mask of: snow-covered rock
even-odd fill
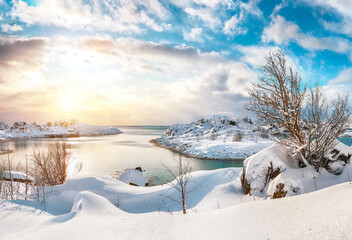
[[[238,119],[234,119],[224,116],[215,116],[209,119],[203,119],[187,124],[176,124],[167,129],[163,135],[155,140],[157,144],[192,156],[201,158],[224,159],[243,159],[273,144],[273,141],[267,138],[267,135],[263,135],[263,129],[259,127],[248,118]]]
[[[97,126],[89,125],[81,123],[75,120],[62,120],[60,121],[56,121],[54,124],[50,123],[45,124],[37,123],[33,123],[29,124],[25,122],[15,122],[13,126],[4,130],[0,130],[0,139],[9,139],[28,138],[61,137],[89,136],[106,135],[110,135],[122,133],[117,127]]]
[[[34,180],[33,178],[29,176],[25,173],[17,171],[4,171],[3,173],[3,177],[2,179],[6,181],[10,181],[10,180],[18,182],[33,182]]]
[[[243,170],[241,174],[241,182],[244,192],[251,194],[259,194],[265,197],[267,195],[276,198],[294,195],[303,193],[313,191],[312,183],[316,181],[316,178],[321,178],[320,183],[326,181],[325,179],[335,179],[336,175],[342,174],[349,163],[352,155],[352,149],[344,144],[336,140],[336,145],[332,151],[325,156],[327,159],[327,165],[318,173],[310,166],[303,168],[299,168],[297,163],[288,153],[286,148],[279,143],[273,145],[246,159],[244,162]],[[311,187],[307,187],[307,180],[309,183]],[[346,180],[346,174],[342,179]]]
[[[253,155],[245,160],[243,166],[243,170],[241,174],[241,180],[243,189],[246,193],[253,194],[266,190],[267,185],[270,181],[272,179],[288,168],[295,168],[295,164],[293,159],[288,155],[286,148],[279,143],[276,143],[271,146]]]
[[[6,123],[2,122],[0,122],[0,130],[5,130],[9,129],[9,127]]]
[[[326,161],[325,169],[329,172],[336,175],[341,174],[345,165],[349,162],[350,158],[352,155],[352,149],[348,146],[337,140],[336,139],[334,148],[329,154],[325,155]]]
[[[123,182],[131,185],[142,186],[147,186],[148,184],[148,180],[143,177],[143,172],[136,169],[127,169],[125,172],[120,175],[119,180]]]

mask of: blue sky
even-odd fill
[[[21,119],[29,121],[42,121],[72,117],[91,123],[102,124],[169,124],[175,122],[185,122],[214,114],[237,115],[248,115],[243,106],[248,100],[248,89],[258,76],[269,50],[283,49],[286,53],[288,61],[301,73],[302,79],[308,85],[314,83],[318,76],[329,98],[335,96],[337,92],[349,92],[352,88],[352,2],[347,0],[316,0],[280,1],[258,0],[246,1],[224,0],[122,0],[118,1],[102,0],[19,0],[9,1],[0,0],[0,86],[3,91],[0,101],[5,103],[0,108],[0,119],[10,122]]]

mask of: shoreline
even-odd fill
[[[155,145],[155,146],[170,150],[174,152],[178,153],[186,157],[199,159],[204,160],[211,160],[228,161],[243,161],[247,158],[215,158],[203,157],[197,156],[190,154],[188,154],[182,151],[171,147],[165,146],[157,142],[156,139],[151,139],[149,142]]]
[[[100,134],[92,135],[71,135],[65,136],[61,134],[52,135],[40,137],[26,137],[12,138],[0,140],[0,144],[3,143],[16,141],[21,140],[28,140],[45,139],[62,139],[73,138],[84,137],[88,137],[105,136],[122,134],[124,132],[119,132],[121,133],[112,134],[108,134],[98,135]]]

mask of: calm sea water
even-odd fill
[[[132,127],[118,127],[124,132],[121,134],[108,136],[88,137],[71,138],[63,139],[47,139],[19,140],[6,143],[0,143],[0,148],[9,148],[15,151],[11,155],[14,162],[24,162],[26,154],[30,155],[35,151],[46,148],[51,143],[57,141],[71,143],[74,147],[74,158],[79,160],[83,163],[83,167],[79,175],[94,174],[102,174],[117,178],[125,169],[139,167],[143,169],[144,176],[149,179],[152,185],[165,183],[173,180],[163,164],[176,173],[176,164],[179,154],[164,148],[157,147],[148,141],[159,137],[166,129],[166,127],[154,126],[134,126]],[[208,170],[231,167],[242,167],[242,161],[219,160],[206,160],[184,157],[183,158],[185,162],[189,162],[193,171],[198,170]],[[0,158],[5,158],[3,154]]]

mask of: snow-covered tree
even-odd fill
[[[256,112],[258,119],[265,124],[273,124],[278,126],[282,131],[280,140],[285,145],[292,150],[292,155],[302,163],[302,166],[309,164],[315,167],[317,171],[324,166],[326,160],[325,155],[333,150],[336,138],[346,131],[351,123],[350,119],[350,108],[348,102],[348,95],[344,96],[338,96],[337,100],[331,103],[328,103],[322,92],[322,88],[317,85],[308,91],[306,86],[301,84],[301,78],[298,72],[294,70],[292,66],[288,66],[286,60],[284,52],[280,50],[274,53],[270,52],[266,63],[263,67],[263,74],[259,77],[259,81],[253,84],[253,88],[249,92],[253,99],[247,106],[248,110]]]

